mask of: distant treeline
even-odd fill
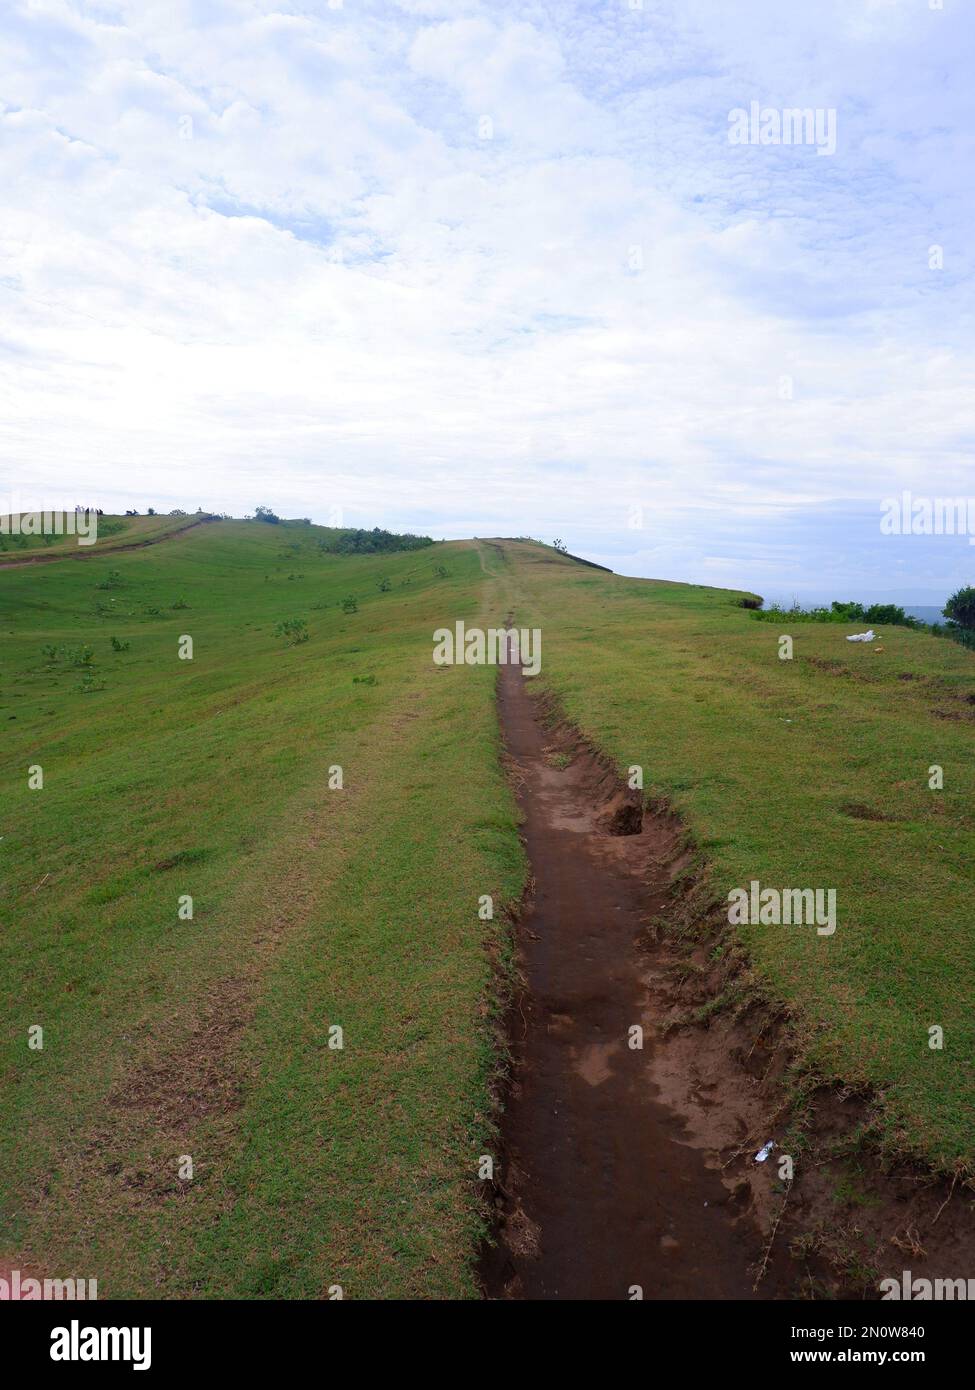
[[[785,621],[792,623],[810,622],[886,624],[903,626],[947,637],[975,651],[975,588],[966,585],[945,602],[944,611],[948,620],[945,624],[928,624],[906,613],[902,606],[890,604],[876,604],[865,606],[855,601],[843,602],[834,601],[829,607],[800,608],[797,604],[787,609],[773,603],[768,609],[756,610],[757,601],[749,598],[737,599],[738,605],[752,610],[752,616],[760,621],[778,623]]]
[[[371,530],[357,529],[340,531],[333,540],[318,543],[321,547],[333,553],[346,554],[367,554],[417,550],[434,544],[432,538],[408,533],[397,534],[377,527]]]
[[[375,526],[372,530],[357,528],[336,530],[334,538],[318,538],[317,545],[322,552],[342,554],[367,554],[409,551],[427,547],[434,544],[432,538],[408,533],[396,534]],[[291,526],[296,524],[310,526],[310,518],[300,518],[298,522],[283,521],[270,507],[258,506],[253,519],[269,524]]]
[[[785,618],[793,622],[826,622],[841,623],[860,622],[899,625],[921,629],[926,626],[923,622],[907,614],[902,607],[892,604],[875,604],[867,606],[855,601],[843,602],[834,602],[828,607],[816,607],[804,609],[795,604],[788,610],[774,603],[767,609],[755,611],[753,615],[761,621],[778,622]],[[750,608],[754,606],[752,602],[741,604]]]

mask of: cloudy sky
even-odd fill
[[[905,487],[920,495],[975,495],[972,316],[975,18],[972,0],[641,0],[12,0],[0,20],[0,432],[0,487],[7,498],[95,499],[106,509],[200,507],[243,515],[262,502],[285,514],[449,535],[531,534],[635,574],[750,587],[766,594],[897,595],[920,603],[975,579],[975,548],[963,537],[881,537],[881,500]],[[835,111],[836,146],[731,143],[730,111]]]

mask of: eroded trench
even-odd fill
[[[670,982],[647,929],[664,905],[680,860],[680,828],[672,819],[643,810],[643,792],[628,792],[609,764],[563,723],[553,725],[516,666],[500,669],[499,712],[510,772],[520,807],[533,884],[516,928],[521,984],[510,1015],[511,1070],[502,1121],[502,1162],[495,1189],[497,1237],[482,1256],[481,1275],[487,1297],[514,1299],[747,1299],[774,1296],[779,1282],[776,1262],[765,1259],[762,1202],[771,1186],[765,1174],[756,1175],[755,1186],[723,1171],[723,1151],[747,1140],[755,1117],[748,1094],[730,1095],[717,1060],[689,1037],[668,1039],[661,1028]]]

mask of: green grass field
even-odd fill
[[[503,920],[479,921],[478,896],[517,897],[523,872],[510,795],[500,775],[492,671],[433,667],[431,633],[442,621],[479,612],[483,574],[473,545],[378,557],[333,559],[316,551],[317,530],[221,522],[121,556],[22,568],[0,575],[3,752],[2,1183],[0,1254],[46,1270],[89,1269],[105,1295],[319,1295],[339,1283],[349,1296],[441,1296],[473,1293],[471,1262],[480,1220],[475,1167],[490,1133],[487,1084],[493,1065],[491,952],[505,949]],[[307,622],[308,641],[288,646],[274,628],[295,616]],[[28,1050],[28,1028],[43,1025],[43,1051]],[[93,650],[91,674],[73,662],[85,643]],[[193,1181],[178,1180],[180,1155],[193,1157]],[[43,790],[28,790],[30,765],[43,767]],[[193,896],[193,920],[179,920],[178,898]],[[178,659],[180,636],[193,636],[193,660]],[[99,589],[113,567],[123,576],[120,588]],[[344,789],[329,788],[332,766],[342,766]],[[344,1029],[342,1050],[329,1046],[331,1025]]]
[[[322,528],[219,521],[140,549],[0,571],[3,933],[0,1046],[0,1263],[98,1279],[101,1296],[301,1297],[438,1297],[475,1295],[473,1259],[481,1224],[476,1159],[491,1146],[498,975],[509,946],[501,906],[519,897],[525,876],[512,796],[501,772],[492,668],[433,666],[432,631],[457,619],[495,625],[507,611],[543,632],[542,675],[580,726],[682,812],[709,862],[716,894],[745,883],[836,888],[840,925],[830,939],[804,928],[747,927],[744,934],[758,974],[804,1025],[810,1063],[828,1076],[874,1085],[883,1096],[891,1143],[943,1165],[972,1160],[973,830],[973,654],[903,628],[882,630],[883,652],[845,642],[843,626],[797,628],[794,661],[778,660],[778,629],[752,620],[728,591],[620,578],[582,567],[534,544],[458,542],[390,555],[340,557],[319,552]],[[302,620],[309,639],[292,644],[277,626]],[[929,765],[944,766],[944,791],[928,790]],[[495,921],[478,919],[480,895],[494,896]],[[927,1047],[931,1024],[945,1028],[944,1050]],[[28,788],[28,768],[41,766],[43,789]],[[42,1051],[27,1046],[33,1026],[44,1028]],[[178,658],[182,637],[193,638],[193,660]],[[193,898],[192,920],[177,915],[183,896]]]

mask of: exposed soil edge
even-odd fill
[[[519,835],[525,874],[519,897],[502,906],[498,931],[488,936],[486,944],[490,975],[487,993],[488,1029],[493,1060],[487,1080],[487,1103],[483,1128],[487,1146],[485,1151],[494,1158],[494,1174],[490,1180],[478,1180],[475,1185],[475,1198],[482,1220],[482,1237],[471,1261],[474,1277],[484,1298],[484,1266],[501,1247],[500,1233],[503,1217],[505,1190],[497,1174],[508,1171],[501,1123],[511,1090],[513,1054],[511,1044],[513,1019],[520,991],[524,985],[517,954],[517,931],[526,903],[534,893],[534,880],[520,828]],[[499,718],[498,723],[498,746],[501,769],[510,788],[512,784],[511,767]],[[500,675],[498,671],[495,684],[496,710]]]
[[[975,1182],[970,1168],[947,1172],[899,1146],[884,1118],[882,1097],[872,1090],[854,1087],[814,1070],[803,1041],[809,1030],[760,980],[714,889],[708,863],[687,826],[667,798],[645,794],[645,810],[669,818],[680,832],[669,908],[647,927],[647,948],[675,981],[663,1033],[707,1042],[731,1060],[744,1087],[759,1077],[766,1104],[763,1124],[721,1162],[722,1169],[742,1176],[735,1189],[744,1207],[752,1204],[754,1154],[771,1138],[795,1159],[795,1174],[768,1215],[768,1254],[787,1248],[796,1264],[796,1297],[869,1300],[880,1298],[879,1279],[909,1269],[914,1278],[967,1278],[975,1274],[975,1245],[971,1217],[975,1210]],[[605,772],[607,786],[628,797],[625,781],[609,754],[568,719],[555,691],[539,685],[535,697],[540,718],[555,739],[586,752]],[[518,985],[515,957],[503,971],[498,997],[508,1005],[497,1026],[497,1064],[492,1091],[492,1128],[505,1105],[512,1085],[509,1038]],[[505,1192],[494,1179],[478,1266],[483,1284],[487,1263],[500,1257]],[[521,908],[534,888],[529,879],[519,902],[509,909],[509,930],[515,931]],[[505,1172],[503,1151],[496,1166]]]

